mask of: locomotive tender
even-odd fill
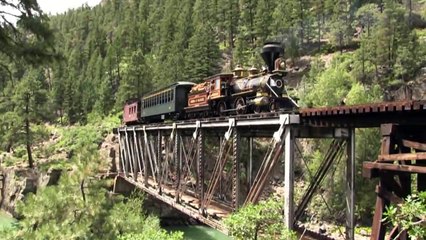
[[[284,81],[285,71],[281,70],[281,57],[285,51],[279,43],[266,43],[262,49],[261,55],[267,66],[268,67],[260,72],[254,68],[247,70],[237,67],[232,73],[222,73],[206,78],[202,83],[196,84],[189,82],[178,82],[159,90],[147,94],[141,98],[127,101],[124,107],[123,120],[125,124],[134,124],[140,122],[155,122],[162,121],[166,119],[184,119],[200,117],[221,116],[231,113],[241,114],[265,112],[273,112],[281,109],[292,110],[298,108],[297,103],[287,95],[286,86]]]

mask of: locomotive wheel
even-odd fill
[[[274,101],[270,103],[269,108],[270,112],[277,112],[279,109],[279,104],[276,102]]]
[[[262,106],[255,106],[253,107],[254,113],[257,113],[255,114],[260,113],[262,112]]]
[[[234,107],[236,110],[237,114],[245,114],[247,112],[247,108],[245,100],[241,97],[240,97],[236,99],[234,103]]]
[[[227,108],[225,102],[221,101],[222,102],[219,102],[217,109],[218,115],[220,116],[224,116],[226,115],[225,111]]]

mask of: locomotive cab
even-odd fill
[[[192,88],[189,94],[188,99],[188,107],[184,109],[191,116],[200,116],[219,115],[226,110],[228,106],[229,88],[230,83],[233,78],[233,74],[218,74],[204,80],[204,82],[196,85]]]

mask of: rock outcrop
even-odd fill
[[[15,218],[20,218],[16,212],[16,203],[25,199],[26,196],[30,193],[36,193],[37,189],[47,186],[57,184],[60,178],[62,171],[58,169],[52,169],[46,172],[41,172],[35,169],[21,168],[15,168],[12,167],[8,168],[0,168],[0,189],[1,187],[0,204],[1,208],[10,213]]]

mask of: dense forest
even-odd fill
[[[85,6],[58,16],[53,16],[48,23],[53,30],[54,45],[52,51],[56,60],[31,69],[24,62],[10,62],[3,56],[1,82],[3,99],[10,99],[19,94],[20,85],[32,86],[32,96],[37,97],[37,106],[30,108],[30,112],[44,114],[33,118],[68,123],[85,122],[89,113],[94,112],[104,115],[120,109],[126,99],[139,96],[156,88],[178,81],[201,81],[204,77],[223,71],[230,71],[236,64],[259,67],[258,49],[265,42],[271,40],[282,42],[286,48],[286,57],[292,60],[289,65],[303,55],[312,55],[350,49],[354,50],[348,72],[358,83],[368,85],[379,84],[383,90],[391,84],[410,82],[424,64],[424,32],[415,27],[425,27],[423,1],[402,1],[386,0],[359,1],[331,0],[317,1],[271,0],[209,1],[205,0],[123,1],[109,0],[93,8]],[[1,112],[13,111],[15,103],[0,107]]]
[[[31,151],[35,145],[46,140],[46,123],[67,126],[90,125],[102,118],[112,115],[116,118],[126,100],[178,81],[200,82],[205,77],[221,72],[230,72],[236,65],[260,67],[259,49],[266,41],[280,41],[285,47],[286,66],[289,72],[298,70],[302,58],[310,56],[302,77],[291,83],[302,107],[312,106],[337,105],[343,100],[348,104],[387,100],[393,98],[390,92],[401,87],[417,86],[418,82],[423,83],[426,63],[426,1],[421,0],[178,0],[104,0],[96,7],[85,6],[56,16],[48,16],[39,11],[36,1],[29,1],[29,7],[36,11],[30,16],[24,7],[16,25],[2,17],[8,14],[0,10],[0,74],[0,151],[19,153],[21,158],[26,158],[30,167],[38,164]],[[358,166],[362,161],[377,157],[378,133],[375,129],[357,132]],[[359,185],[357,215],[360,220],[371,217],[373,195],[365,193],[374,186],[366,183],[360,178],[356,178]],[[332,197],[345,187],[341,183],[330,180],[327,184],[334,187],[328,194],[336,217],[344,206],[344,201]],[[317,150],[307,154],[314,168],[322,156],[320,143],[313,143]],[[80,133],[89,139],[101,137],[85,130]],[[103,199],[103,204],[110,206],[110,212],[118,211],[108,199]],[[9,4],[14,1],[0,0],[0,6],[20,7]],[[107,213],[99,211],[93,215],[100,218]],[[64,183],[56,191],[68,191]],[[92,165],[85,176],[96,171]],[[76,153],[76,161],[81,165],[81,156]],[[92,218],[91,227],[96,226],[97,219]],[[30,199],[35,205],[39,200],[35,197]],[[78,152],[85,152],[84,148],[79,145]],[[330,55],[332,59],[327,61],[323,58]],[[52,194],[47,190],[43,194]],[[92,146],[92,153],[97,148]]]

